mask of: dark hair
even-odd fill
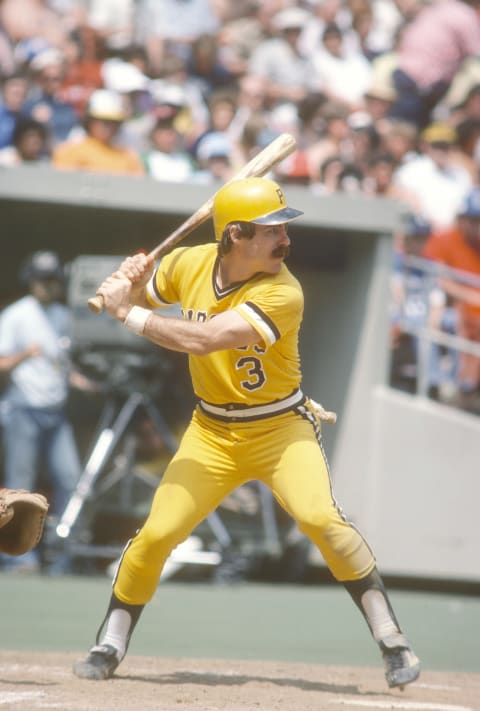
[[[387,164],[392,167],[396,167],[397,162],[394,156],[390,153],[386,152],[376,153],[372,155],[369,159],[368,163],[369,167],[374,167],[380,164]]]
[[[44,142],[48,136],[48,131],[45,125],[31,118],[21,117],[18,118],[13,132],[12,141],[14,146],[18,146],[18,145],[27,132],[34,131],[39,133]]]
[[[325,27],[322,34],[322,40],[326,40],[324,39],[329,35],[333,35],[333,34],[338,36],[342,38],[343,34],[339,26],[339,25],[334,22],[329,22]]]
[[[250,239],[254,236],[256,227],[253,223],[245,221],[235,221],[228,223],[224,230],[221,238],[218,244],[218,255],[221,257],[230,252],[233,245],[230,234],[230,227],[234,226],[238,228],[239,234],[240,237]]]

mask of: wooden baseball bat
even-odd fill
[[[261,177],[268,173],[275,165],[283,160],[296,149],[296,140],[291,134],[283,133],[275,139],[242,168],[228,183],[247,177]],[[181,225],[150,252],[149,256],[156,259],[164,255],[195,229],[211,217],[215,194],[189,217]],[[103,298],[99,295],[88,299],[88,306],[92,312],[99,313],[104,309]]]

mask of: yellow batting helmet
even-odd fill
[[[240,221],[251,222],[256,224],[275,225],[291,221],[304,213],[301,211],[288,207],[281,187],[274,181],[264,178],[252,177],[233,181],[220,188],[214,197],[213,212],[213,219],[216,240],[221,240],[225,228],[229,223]]]

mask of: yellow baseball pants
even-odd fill
[[[333,497],[327,463],[319,442],[320,423],[307,404],[288,413],[250,422],[226,423],[207,416],[197,407],[177,451],[167,468],[154,496],[150,513],[143,527],[127,546],[121,561],[114,584],[114,593],[119,600],[128,604],[141,605],[147,603],[155,592],[164,563],[173,549],[188,537],[200,522],[214,510],[225,497],[238,487],[251,480],[259,480],[269,487],[278,502],[294,519],[303,533],[317,546],[334,577],[340,581],[361,579],[375,567],[374,556],[362,536],[343,516]]]

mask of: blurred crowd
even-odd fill
[[[203,182],[225,181],[279,133],[288,132],[296,136],[298,149],[275,169],[275,178],[281,183],[301,185],[320,196],[338,192],[390,198],[401,203],[411,218],[409,225],[424,225],[412,234],[401,230],[394,240],[398,255],[409,253],[480,275],[480,205],[476,191],[480,183],[480,0],[0,0],[0,167],[43,161],[58,169],[150,176],[157,180]],[[462,326],[462,309],[455,310],[456,299],[476,300],[476,288],[462,294],[447,289],[442,284],[443,312],[437,327],[453,305],[457,321],[446,330],[480,341],[480,307],[469,308],[474,325]],[[391,348],[398,348],[401,313],[408,298],[409,268],[403,290],[398,285],[405,277],[405,265],[395,268],[394,292],[398,299]],[[467,254],[438,247],[440,235],[464,232],[468,225]],[[468,377],[468,390],[480,390],[480,371]],[[426,309],[440,300],[428,292]]]
[[[298,138],[298,150],[278,168],[278,180],[305,185],[317,192],[352,191],[401,199],[437,227],[449,226],[467,189],[478,182],[480,157],[480,17],[476,0],[99,0],[1,0],[0,5],[0,71],[2,82],[0,118],[0,164],[6,166],[28,161],[49,161],[54,167],[151,176],[170,181],[205,181],[225,179],[276,135],[287,130]]]

